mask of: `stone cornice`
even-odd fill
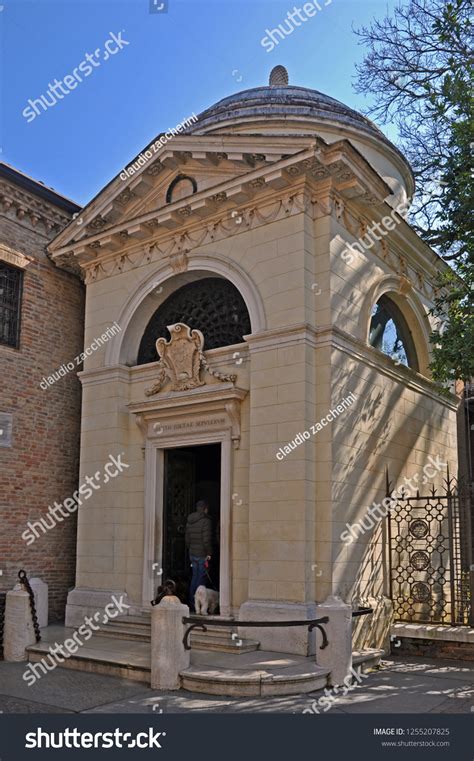
[[[257,137],[222,136],[219,140],[191,135],[174,139],[132,178],[117,189],[113,183],[81,213],[80,224],[69,226],[49,247],[53,259],[59,264],[73,270],[81,267],[87,284],[154,262],[166,262],[174,273],[185,272],[194,249],[300,213],[306,213],[315,219],[331,214],[357,241],[373,223],[393,211],[384,201],[391,191],[362,155],[345,138],[329,145],[319,138],[299,140],[297,153],[283,154],[284,140],[277,138],[272,148],[261,154],[247,152]],[[435,292],[429,281],[441,264],[437,257],[400,218],[397,228],[368,250],[432,302]],[[187,171],[188,163],[215,168],[230,164],[239,165],[239,173],[178,201],[129,219],[126,215],[127,198],[143,196],[143,205],[156,186],[157,178],[166,170]],[[152,167],[156,167],[154,184],[150,184]]]
[[[0,178],[0,205],[4,213],[16,218],[34,228],[36,232],[50,238],[66,226],[71,218],[68,214],[27,192]]]
[[[305,322],[284,328],[272,329],[244,337],[246,344],[237,344],[231,347],[225,347],[205,352],[210,366],[215,362],[222,362],[231,357],[237,350],[245,357],[247,344],[250,352],[250,362],[252,354],[274,348],[283,349],[303,343],[314,349],[323,348],[337,349],[365,364],[365,365],[416,392],[427,396],[453,410],[457,410],[460,400],[453,394],[446,395],[440,392],[439,387],[429,379],[402,365],[396,366],[392,359],[336,326],[321,326],[316,328]],[[122,365],[109,366],[83,371],[78,374],[83,386],[115,382],[150,381],[156,374],[156,362],[141,366],[129,367]],[[191,391],[181,392],[162,392],[151,401],[137,403],[137,408],[152,409],[156,399],[178,399],[189,394],[195,394],[204,389],[224,392],[235,387],[229,383],[210,384]]]
[[[306,212],[314,219],[331,214],[336,207],[337,195],[331,182],[323,181],[320,191],[311,193],[309,188],[314,187],[314,183],[306,182],[306,177],[295,178],[292,192],[267,194],[251,205],[240,206],[238,211],[227,211],[208,220],[185,224],[180,228],[180,232],[169,232],[142,244],[130,246],[114,253],[110,253],[97,257],[86,252],[87,263],[82,263],[86,284],[99,280],[157,261],[167,260],[172,270],[176,273],[185,272],[188,267],[188,255],[195,249],[210,243],[214,243],[273,222]],[[71,261],[68,255],[63,256],[59,254],[54,256],[54,260],[60,263],[64,260]]]
[[[245,340],[249,344],[250,355],[275,348],[284,349],[294,346],[303,342],[307,343],[313,348],[317,347],[317,340],[318,330],[307,323],[300,323],[284,328],[278,328],[266,330],[256,334],[244,336]]]
[[[0,260],[1,260],[19,268],[24,269],[31,263],[36,260],[32,257],[24,254],[9,247],[3,243],[0,243]]]
[[[77,375],[83,387],[90,385],[101,385],[105,383],[118,383],[116,382],[128,383],[130,379],[131,368],[124,365],[116,365],[89,369],[81,371]]]
[[[403,365],[396,366],[391,358],[357,338],[334,326],[318,330],[317,342],[318,346],[326,345],[337,349],[362,362],[366,365],[374,369],[377,373],[382,374],[416,392],[428,396],[436,401],[453,410],[457,410],[460,400],[452,394],[446,395],[442,394],[437,385],[428,378]]]
[[[436,294],[436,290],[430,281],[434,279],[438,271],[449,267],[425,242],[421,240],[407,222],[400,215],[396,214],[391,218],[397,221],[397,226],[379,241],[372,234],[373,245],[370,249],[361,244],[369,258],[372,254],[389,266],[392,271],[407,281],[412,288],[423,294],[432,301]],[[393,209],[387,204],[372,208],[370,217],[366,210],[358,204],[348,203],[341,198],[335,208],[336,221],[355,238],[351,243],[357,243],[359,239],[363,237],[375,222],[380,223],[383,217],[391,216]]]
[[[90,385],[99,385],[111,382],[152,382],[156,376],[157,370],[157,362],[153,362],[142,365],[138,365],[131,367],[124,365],[114,365],[90,369],[82,371],[77,374],[83,386]],[[221,347],[205,351],[205,356],[208,363],[212,368],[221,364],[226,364],[235,361],[234,355],[237,351],[242,359],[242,365],[248,361],[248,347],[246,343],[240,344],[236,344],[231,347]]]
[[[235,398],[240,401],[247,395],[248,390],[237,387],[230,383],[223,383],[221,384],[210,384],[186,391],[174,391],[162,392],[152,399],[147,401],[131,403],[127,405],[128,410],[136,414],[138,413],[146,416],[148,413],[154,415],[157,410],[162,411],[169,410],[170,414],[175,414],[177,409],[187,409],[191,406],[204,403],[214,405],[220,405]]]
[[[247,394],[248,390],[237,387],[230,383],[210,384],[189,390],[160,393],[153,400],[128,404],[127,408],[135,417],[138,425],[148,440],[155,438],[163,439],[162,434],[166,436],[179,431],[181,435],[191,430],[195,433],[229,429],[234,446],[238,448],[241,436],[240,415],[240,404]],[[219,419],[213,419],[212,415],[221,415]]]
[[[306,323],[302,323],[283,329],[274,329],[244,337],[249,346],[251,355],[255,352],[263,351],[274,348],[283,349],[303,343],[315,349],[326,347],[332,349],[337,349],[362,362],[382,374],[414,391],[428,396],[451,409],[456,410],[459,404],[459,399],[452,394],[448,396],[441,393],[438,386],[429,379],[402,365],[396,366],[394,361],[389,357],[343,330],[335,326],[329,326],[314,327]]]
[[[289,190],[302,177],[309,177],[315,180],[330,179],[335,189],[348,198],[357,198],[362,203],[380,203],[391,191],[364,158],[345,140],[329,145],[320,140],[315,140],[311,147],[269,163],[263,155],[260,164],[256,158],[252,170],[204,189],[184,199],[132,218],[126,218],[121,208],[118,212],[112,199],[104,211],[90,220],[87,207],[81,216],[83,224],[70,227],[49,246],[54,259],[76,257],[84,268],[92,263],[97,264],[107,258],[121,256],[135,251],[137,241],[146,240],[146,246],[165,238],[173,230],[185,234],[197,221],[202,226],[203,220],[210,220],[221,208],[226,209],[228,220],[232,212],[256,197],[275,196],[275,191]],[[177,150],[169,150],[159,158],[161,170],[166,168],[165,161],[172,162],[177,170],[181,170],[183,152]],[[121,188],[120,194],[138,192],[138,185],[132,192],[131,187],[138,179]],[[248,159],[248,154],[231,155],[234,161]],[[230,154],[216,153],[224,161],[228,161]],[[156,160],[153,165],[143,168],[143,175],[156,164]],[[194,138],[189,137],[189,147],[192,148]],[[149,185],[144,196],[151,190]],[[139,249],[144,243],[138,243]]]

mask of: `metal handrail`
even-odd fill
[[[367,607],[369,608],[361,608],[352,612],[352,617],[356,617],[364,615],[372,614],[373,612],[373,608]]]
[[[329,623],[329,617],[326,616],[318,619],[302,620],[276,621],[244,621],[240,620],[234,621],[225,621],[217,619],[212,619],[212,626],[218,626],[235,628],[236,627],[273,627],[288,626],[292,627],[297,626],[307,626],[310,633],[315,627],[321,632],[323,641],[319,649],[325,649],[329,643],[323,624]],[[185,649],[190,651],[189,636],[196,627],[206,632],[207,628],[203,621],[201,616],[189,616],[182,619],[183,624],[187,624],[191,625],[186,629],[183,639],[183,644]]]

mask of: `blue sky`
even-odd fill
[[[168,12],[150,13],[150,0],[68,0],[23,2],[19,0],[5,0],[0,12],[1,70],[1,109],[0,142],[2,159],[83,205],[128,164],[154,136],[229,94],[267,83],[270,69],[278,63],[288,68],[291,83],[320,90],[359,110],[369,102],[354,93],[352,85],[356,64],[365,54],[351,28],[392,10],[397,0],[334,0],[314,15],[268,53],[260,43],[266,29],[277,26],[295,6],[292,0],[168,0]],[[50,81],[62,80],[100,47],[99,64],[67,95],[29,122],[22,113],[29,101],[47,92]],[[122,36],[123,48],[104,60],[103,50],[110,33]]]

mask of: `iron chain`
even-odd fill
[[[41,641],[40,629],[36,612],[36,608],[34,594],[29,581],[26,575],[26,573],[23,569],[18,572],[19,583],[24,586],[29,595],[30,601],[30,607],[32,615],[33,624],[35,632],[36,642]]]

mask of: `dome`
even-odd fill
[[[349,139],[373,166],[392,189],[398,203],[413,195],[414,183],[411,168],[403,155],[371,120],[332,97],[313,89],[286,84],[288,75],[284,66],[275,66],[271,73],[269,85],[244,90],[224,98],[199,114],[198,120],[186,130],[186,134],[213,135],[233,134],[304,135],[317,134],[329,143],[345,138]]]
[[[253,121],[257,118],[267,121],[269,117],[295,117],[302,119],[314,118],[354,127],[380,139],[386,140],[381,130],[371,121],[359,113],[331,97],[312,89],[290,85],[286,86],[265,86],[242,91],[224,98],[200,114],[196,123],[190,128],[189,132],[211,132],[230,120],[237,122]]]

